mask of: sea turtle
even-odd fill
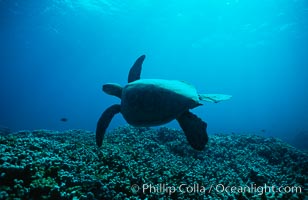
[[[208,140],[207,131],[206,133],[207,124],[195,115],[190,112],[189,110],[201,105],[201,100],[217,103],[217,102],[230,99],[231,95],[215,94],[198,94],[194,86],[185,82],[176,80],[150,79],[140,79],[142,64],[145,58],[145,55],[141,55],[135,62],[131,68],[128,77],[128,83],[125,87],[121,87],[119,84],[111,83],[105,84],[102,88],[105,93],[115,96],[121,99],[121,104],[114,104],[105,110],[98,121],[96,131],[96,142],[99,147],[101,146],[105,132],[115,114],[121,113],[127,122],[131,125],[138,127],[147,127],[165,124],[175,119],[176,119],[184,132],[190,145],[197,150],[203,150]]]

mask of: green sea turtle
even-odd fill
[[[121,113],[127,122],[131,125],[138,127],[147,127],[165,124],[175,119],[176,119],[184,132],[190,145],[197,150],[203,150],[208,140],[207,131],[206,133],[207,124],[188,110],[202,105],[200,101],[207,101],[216,103],[223,100],[227,100],[231,98],[231,95],[215,94],[198,94],[194,86],[185,82],[176,80],[148,79],[140,79],[142,64],[145,58],[145,55],[141,55],[135,62],[129,72],[127,85],[123,87],[118,84],[110,83],[103,85],[103,91],[107,94],[115,96],[121,99],[121,104],[114,104],[105,110],[98,121],[96,131],[96,142],[99,147],[101,146],[105,132],[115,114]]]

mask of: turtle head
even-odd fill
[[[110,95],[115,96],[121,99],[122,91],[122,86],[118,84],[114,83],[106,83],[108,84],[104,84],[102,88],[102,90],[106,93]]]

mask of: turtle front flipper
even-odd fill
[[[200,151],[203,150],[208,141],[208,136],[206,130],[207,126],[208,125],[195,115],[188,111],[186,111],[176,119],[183,130],[190,145],[195,149]]]
[[[142,65],[145,58],[145,55],[140,56],[137,60],[136,60],[134,64],[131,68],[129,72],[128,81],[128,83],[132,82],[136,80],[139,80],[140,78],[141,71],[142,69]]]
[[[121,105],[117,104],[114,104],[105,110],[99,119],[97,124],[96,133],[96,143],[98,147],[102,146],[102,144],[105,132],[115,114],[119,113],[121,110]]]

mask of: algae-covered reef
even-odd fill
[[[228,135],[224,134],[210,135],[210,140],[205,150],[201,152],[193,150],[188,144],[183,133],[177,130],[165,128],[156,129],[138,128],[124,126],[116,129],[107,134],[101,148],[97,148],[95,144],[95,133],[82,130],[72,130],[61,132],[44,130],[32,131],[22,131],[0,137],[0,199],[122,199],[263,199],[305,199],[307,192],[308,154],[273,138],[268,138],[252,135]]]

